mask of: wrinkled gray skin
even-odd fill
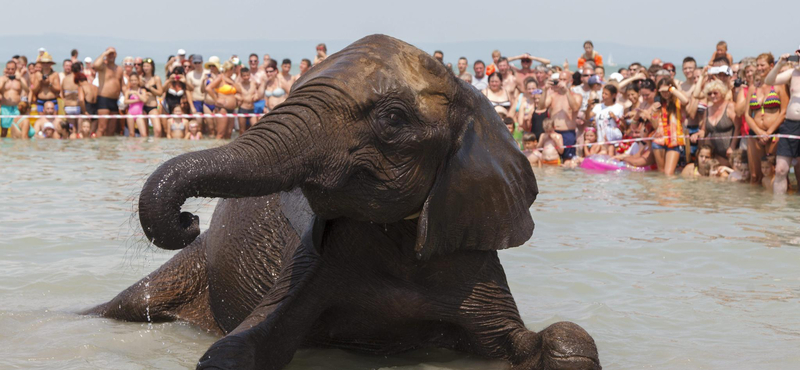
[[[557,322],[538,333],[525,329],[507,284],[496,250],[522,245],[530,237],[534,227],[529,211],[538,191],[531,168],[487,100],[428,55],[410,45],[386,36],[375,35],[359,40],[311,69],[296,83],[287,101],[272,111],[238,139],[223,147],[181,155],[161,165],[146,182],[139,201],[140,219],[147,237],[160,248],[183,249],[169,262],[107,303],[86,312],[129,321],[149,320],[159,321],[184,320],[224,336],[199,360],[199,369],[279,369],[285,366],[299,347],[332,347],[374,354],[389,354],[429,347],[442,347],[507,361],[516,369],[601,369],[594,340],[578,324]],[[179,211],[187,197],[221,197],[209,229],[201,235],[196,216]]]

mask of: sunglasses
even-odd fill
[[[134,66],[134,63],[128,62],[126,62],[122,65],[127,66]]]
[[[665,71],[671,72],[675,72],[675,69],[672,69],[668,68],[664,70],[667,70]]]
[[[278,71],[274,69],[267,69],[266,72],[268,73],[272,73]]]
[[[135,63],[134,65],[138,66],[142,66],[144,64],[142,63]]]
[[[325,49],[323,48],[318,48],[315,50],[319,51],[323,51]]]
[[[203,63],[201,62],[193,62],[194,65],[200,65]]]

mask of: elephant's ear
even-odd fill
[[[453,252],[459,250],[498,250],[518,246],[527,241],[533,233],[534,225],[529,209],[538,194],[537,184],[531,167],[527,159],[516,146],[504,124],[496,116],[484,121],[472,118],[466,123],[455,153],[442,166],[420,214],[415,249],[418,258],[426,260],[433,255]]]

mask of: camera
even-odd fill
[[[795,54],[790,56],[786,59],[790,62],[800,62],[800,55]]]
[[[598,104],[599,103],[599,99],[598,98],[594,98],[596,99],[593,99],[592,103],[594,104]]]
[[[661,103],[661,96],[655,96],[654,101],[656,103]]]
[[[742,86],[745,82],[743,79],[739,78],[738,78],[734,80],[734,87],[738,88],[738,87]]]
[[[558,85],[559,81],[557,80],[551,80],[553,86],[554,84],[554,86]]]
[[[17,75],[9,75],[11,76],[7,76],[9,80],[13,80],[11,81],[15,80],[16,76]]]

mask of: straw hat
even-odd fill
[[[52,58],[48,52],[44,52],[43,54],[38,57],[37,58],[37,63],[48,63],[55,64],[55,63],[52,59]]]
[[[219,57],[215,56],[211,56],[208,61],[204,64],[204,68],[208,69],[212,66],[218,67],[216,68],[219,69],[221,68],[220,64],[220,60]]]

